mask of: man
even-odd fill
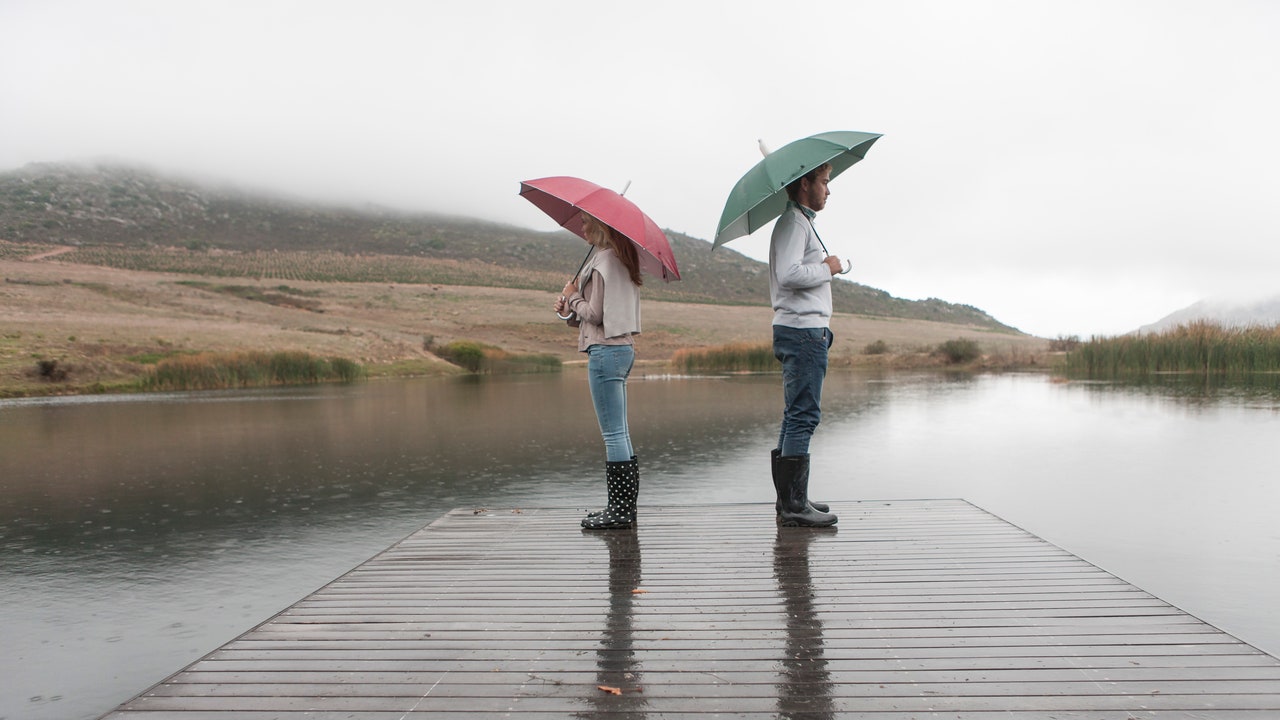
[[[810,440],[821,418],[820,401],[832,337],[828,324],[832,313],[831,280],[842,269],[839,257],[826,255],[813,224],[814,215],[825,207],[832,166],[823,163],[786,187],[790,202],[775,224],[770,245],[770,288],[773,310],[773,350],[783,367],[785,405],[777,449],[772,452],[772,474],[778,498],[776,509],[781,526],[826,527],[838,521],[825,504],[811,502],[808,498]]]

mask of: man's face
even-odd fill
[[[813,181],[802,180],[801,186],[800,199],[801,204],[816,212],[824,209],[826,201],[830,194],[829,188],[830,174],[830,167],[820,169]]]

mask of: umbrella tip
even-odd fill
[[[763,156],[768,156],[772,151],[765,143],[762,139],[758,139],[758,147],[760,151]]]
[[[624,196],[630,186],[632,181],[628,180],[622,190],[619,194],[620,196]]]

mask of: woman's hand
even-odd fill
[[[563,288],[562,292],[562,296],[566,298],[569,297],[578,292],[578,287],[575,279],[570,279]]]
[[[559,315],[564,315],[567,308],[567,302],[565,296],[560,296],[554,304],[554,311]]]

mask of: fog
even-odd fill
[[[1280,64],[1280,4],[1259,1],[1187,2],[990,0],[887,3],[820,1],[790,7],[762,2],[600,4],[591,2],[481,3],[224,1],[187,3],[2,0],[0,12],[0,172],[35,162],[116,160],[201,179],[311,199],[466,215],[544,230],[555,226],[516,194],[519,180],[566,173],[621,189],[665,228],[710,240],[730,187],[758,158],[757,139],[775,147],[819,131],[850,130],[884,133],[865,160],[835,180],[818,226],[832,252],[853,260],[851,279],[909,299],[933,297],[976,306],[1025,331],[1044,336],[1125,333],[1196,301],[1228,292],[1268,292],[1280,267],[1280,218],[1277,214],[1280,105],[1271,74]],[[753,257],[765,258],[768,228],[730,246]]]

